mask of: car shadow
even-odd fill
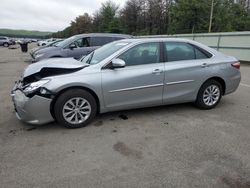
[[[192,103],[185,103],[183,104],[165,105],[161,106],[151,107],[141,108],[126,110],[117,111],[104,113],[102,114],[97,114],[96,118],[87,126],[95,126],[97,127],[102,125],[101,121],[111,120],[109,121],[114,121],[118,119],[125,120],[129,120],[131,116],[138,118],[145,116],[153,115],[161,113],[165,113],[172,112],[170,113],[177,112],[184,112],[188,109],[192,108],[195,109],[195,108]],[[66,129],[55,121],[47,124],[41,125],[32,125],[22,122],[21,123],[23,127],[26,131],[42,130],[46,130]]]
[[[131,117],[136,118],[142,118],[146,116],[153,116],[166,113],[167,114],[175,114],[177,113],[182,114],[186,114],[186,112],[191,110],[195,113],[199,113],[203,114],[205,110],[199,110],[201,109],[195,107],[193,103],[183,103],[181,104],[177,104],[165,105],[153,107],[147,107],[134,109],[117,111],[104,113],[102,114],[97,114],[95,118],[87,127],[91,127],[93,126],[98,127],[103,125],[104,123],[102,122],[110,121],[123,120],[125,121],[130,119]],[[39,131],[48,130],[58,130],[67,129],[55,121],[47,124],[41,125],[32,125],[21,122],[21,123],[26,131],[41,130]],[[228,106],[226,101],[221,101],[218,105],[214,110],[220,110],[221,108],[225,108]]]

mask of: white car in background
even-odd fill
[[[12,44],[12,43],[8,37],[4,37],[0,36],[0,46],[8,47],[8,46]]]
[[[47,45],[47,44],[52,42],[58,39],[52,38],[49,39],[40,41],[38,41],[37,45],[39,46],[43,46]]]

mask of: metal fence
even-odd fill
[[[250,31],[246,31],[244,32],[233,32],[215,33],[211,33],[191,34],[186,34],[166,35],[160,35],[142,36],[145,37],[167,37],[184,38],[193,40],[201,43],[213,48],[226,54],[231,55],[243,61],[249,61],[250,63]]]

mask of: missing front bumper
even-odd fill
[[[54,120],[50,112],[50,106],[52,99],[51,99],[36,95],[30,98],[25,96],[20,90],[16,90],[11,92],[13,93],[11,94],[17,116],[17,118],[27,123],[34,124],[44,124],[50,122]]]

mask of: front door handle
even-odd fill
[[[203,68],[209,67],[209,64],[205,63],[204,63],[200,66]]]
[[[164,71],[161,69],[156,69],[152,71],[152,74],[160,74]]]

